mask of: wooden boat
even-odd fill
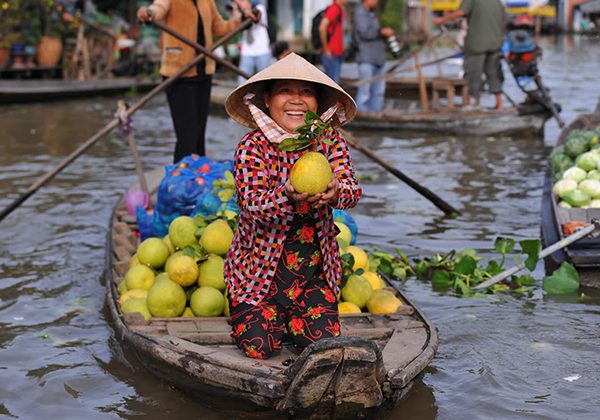
[[[545,176],[542,196],[541,227],[542,242],[545,247],[565,238],[562,228],[563,224],[574,221],[589,222],[593,219],[600,219],[600,209],[568,208],[559,207],[557,198],[552,191],[553,183],[552,172],[548,164]],[[574,265],[579,272],[581,285],[600,289],[600,238],[595,238],[584,238],[552,254],[545,259],[546,271],[550,272],[556,269],[563,261],[567,261]],[[563,145],[569,133],[576,129],[586,130],[596,128],[600,123],[600,101],[593,114],[582,114],[562,130],[556,143],[555,147]]]
[[[536,104],[525,105],[499,112],[484,109],[467,111],[463,108],[457,107],[450,109],[446,108],[424,113],[417,109],[408,107],[400,104],[400,100],[388,100],[390,106],[378,113],[358,112],[354,120],[347,127],[352,128],[370,130],[401,130],[409,132],[430,133],[436,133],[452,135],[486,136],[517,135],[528,137],[538,137],[543,136],[544,124],[552,115],[549,111]],[[211,110],[224,114],[224,101],[228,94],[235,86],[227,81],[215,81],[211,95]]]
[[[254,410],[262,415],[321,418],[353,418],[393,407],[405,396],[426,366],[430,363],[439,344],[436,329],[415,305],[402,292],[396,292],[405,303],[395,314],[387,315],[358,314],[341,316],[341,337],[334,339],[324,339],[307,347],[300,355],[285,343],[279,355],[267,360],[257,360],[244,357],[233,343],[227,318],[153,318],[147,323],[139,313],[122,314],[119,309],[117,287],[128,268],[128,261],[137,248],[136,225],[127,213],[122,199],[114,209],[107,238],[106,279],[108,307],[117,336],[132,349],[142,365],[161,378],[180,389],[219,409],[231,410],[235,407],[245,411]],[[148,179],[151,185],[157,186],[160,178],[154,175]]]
[[[148,91],[160,83],[160,79],[140,79],[129,77],[120,77],[112,79],[90,80],[83,81],[58,79],[20,80],[0,80],[0,104],[8,104],[59,100],[92,96],[97,95],[110,95],[133,91],[143,92]]]

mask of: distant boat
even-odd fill
[[[161,80],[156,78],[119,77],[110,79],[87,80],[83,81],[58,79],[10,79],[0,80],[0,104],[7,104],[61,100],[94,96],[120,94],[130,91],[146,92],[159,84]]]
[[[516,108],[508,109],[502,112],[483,109],[468,111],[458,106],[453,109],[442,109],[425,113],[417,109],[408,109],[385,108],[382,112],[374,113],[359,112],[348,127],[353,128],[371,130],[401,130],[409,132],[434,133],[462,136],[468,135],[477,136],[517,135],[525,137],[538,137],[543,136],[544,123],[552,116],[550,111],[538,104],[524,104]],[[224,81],[215,81],[211,93],[212,109],[216,112],[224,112],[224,100],[235,85]],[[395,80],[389,90],[390,95],[400,97],[414,97],[416,82],[412,79]],[[346,86],[351,94],[354,91]]]

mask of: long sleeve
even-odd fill
[[[213,0],[210,1],[212,20],[212,26],[211,24],[213,34],[220,37],[225,35],[232,31],[232,30],[242,22],[239,18],[232,18],[228,20],[224,20],[221,15],[216,6]]]
[[[339,184],[338,203],[334,206],[339,209],[346,209],[354,207],[358,202],[362,194],[362,189],[359,182],[356,178],[354,169],[351,160],[348,144],[338,131],[336,131],[334,141],[336,142],[331,147],[328,158]]]
[[[171,0],[154,0],[152,4],[149,7],[153,15],[153,18],[159,21],[164,20],[170,8]]]
[[[269,171],[261,155],[255,138],[247,134],[241,141],[235,154],[234,163],[235,182],[241,211],[245,211],[255,219],[270,221],[274,221],[283,217],[294,210],[284,190],[284,184],[272,186],[273,181],[269,176]]]

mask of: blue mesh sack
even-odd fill
[[[157,201],[153,213],[136,214],[138,226],[144,226],[144,233],[141,228],[142,239],[152,236],[161,237],[168,233],[168,227],[175,218],[184,215],[193,216],[198,209],[200,203],[209,205],[210,210],[215,207],[215,201],[210,197],[213,191],[213,182],[220,178],[224,178],[225,171],[233,171],[233,162],[229,160],[217,160],[192,154],[185,157],[177,164],[165,166],[165,175],[161,182],[158,190]],[[148,228],[148,217],[152,218],[151,228]]]
[[[348,212],[344,210],[337,209],[333,209],[333,213],[334,221],[341,222],[345,224],[350,229],[351,235],[351,240],[350,245],[354,245],[356,242],[358,231],[358,226],[356,222]]]

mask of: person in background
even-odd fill
[[[327,9],[324,16],[319,25],[319,31],[322,47],[321,61],[326,74],[337,83],[340,81],[344,50],[344,33],[345,11],[344,7],[349,0],[335,0]]]
[[[176,136],[174,163],[186,156],[195,153],[202,156],[206,154],[205,145],[205,132],[209,106],[212,78],[216,65],[212,59],[206,58],[169,86],[166,91],[169,106]],[[164,22],[168,27],[210,49],[213,42],[213,35],[224,36],[241,23],[242,15],[257,21],[260,16],[253,14],[249,0],[236,0],[238,13],[228,20],[224,20],[219,13],[213,0],[154,0],[150,6],[142,6],[137,11],[137,19],[142,22],[149,22],[155,19]],[[165,79],[175,74],[183,67],[194,60],[196,52],[192,47],[165,32],[162,37],[162,55],[160,73]]]
[[[468,28],[464,43],[464,69],[470,95],[467,99],[467,105],[471,104],[470,96],[474,98],[476,107],[479,106],[480,93],[482,84],[481,79],[482,74],[485,74],[490,93],[495,93],[496,105],[496,110],[503,111],[502,98],[502,88],[503,78],[501,62],[502,56],[502,48],[506,18],[504,6],[500,0],[462,0],[458,9],[443,16],[432,18],[432,24],[440,25],[447,21],[466,17]]]
[[[275,60],[279,60],[285,57],[291,53],[288,42],[286,41],[277,41],[271,46],[272,50],[272,54],[275,59]]]
[[[240,141],[234,157],[234,177],[239,209],[238,227],[225,260],[225,275],[234,341],[247,357],[262,359],[269,358],[280,350],[286,332],[298,350],[324,338],[338,337],[340,333],[337,302],[342,276],[342,267],[332,210],[354,207],[363,193],[352,166],[349,147],[338,128],[352,119],[357,111],[353,99],[338,85],[317,68],[296,54],[291,53],[252,77],[228,96],[225,105],[230,118],[251,129]],[[319,151],[327,158],[334,176],[324,192],[315,194],[299,193],[291,186],[290,173],[295,162],[309,151]],[[308,149],[285,151],[278,144],[298,134],[297,128],[303,124],[307,111],[318,113],[323,121],[330,122],[332,130],[323,130]]]
[[[381,75],[385,65],[386,47],[384,39],[394,34],[393,29],[388,27],[381,28],[375,12],[379,0],[364,0],[353,12],[353,36],[357,46],[356,61],[358,65],[359,80],[369,79]],[[358,87],[356,100],[359,111],[378,112],[383,108],[385,85],[385,78],[362,84]]]
[[[239,66],[241,70],[251,75],[266,68],[274,60],[271,52],[269,35],[267,30],[268,18],[264,4],[252,4],[260,13],[260,21],[254,24],[247,30],[243,32],[240,48],[240,59]],[[238,75],[238,85],[245,81],[244,77]]]

